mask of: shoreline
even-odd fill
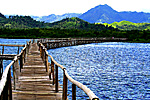
[[[32,39],[30,40],[35,39],[42,39],[40,38],[18,38],[20,37],[16,38],[4,37],[0,37],[0,39]],[[150,43],[149,39],[147,42],[145,42],[141,40],[142,41],[126,41],[122,43]],[[88,37],[75,37],[78,38],[90,38]],[[90,37],[93,38],[98,38],[96,37]],[[41,38],[44,39],[48,39],[46,38]],[[69,38],[65,38],[63,39],[67,39]],[[63,38],[62,36],[61,38]],[[101,38],[100,36],[99,38]],[[55,37],[54,39],[56,39]],[[102,38],[103,38],[103,37],[102,36]]]

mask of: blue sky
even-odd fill
[[[96,6],[102,4],[107,4],[113,8],[114,9],[118,11],[133,11],[142,12],[140,11],[146,12],[150,12],[149,0],[1,0],[0,3],[0,11],[2,14],[13,15],[13,14],[20,15],[29,15],[42,16],[46,15],[55,14],[60,15],[66,13],[83,13]]]

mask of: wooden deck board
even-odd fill
[[[58,87],[59,92],[57,94],[55,91],[55,85],[52,84],[52,80],[49,80],[49,76],[47,72],[46,73],[46,68],[43,62],[41,57],[40,56],[40,51],[38,50],[38,46],[36,44],[32,44],[31,49],[30,47],[29,54],[27,56],[26,61],[20,74],[18,77],[18,80],[16,84],[16,90],[13,90],[13,100],[62,100],[62,89],[59,84],[59,89]]]

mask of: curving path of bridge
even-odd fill
[[[46,69],[43,61],[40,55],[39,47],[38,47],[36,43],[35,43],[33,44],[32,44],[29,50],[29,52],[26,56],[25,63],[23,66],[23,69],[21,69],[21,72],[19,76],[18,77],[18,82],[16,84],[16,88],[17,89],[13,90],[13,100],[61,100],[62,98],[62,88],[59,86],[58,90],[60,91],[57,94],[55,91],[55,85],[52,84],[53,81],[49,79],[49,76],[47,71],[46,73]]]

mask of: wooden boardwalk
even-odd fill
[[[13,100],[62,100],[62,88],[59,86],[58,90],[60,91],[57,94],[55,91],[55,85],[51,84],[53,83],[52,80],[49,79],[49,75],[47,71],[46,73],[46,66],[45,66],[43,61],[40,55],[39,47],[38,47],[36,43],[35,43],[33,44],[32,44],[29,50],[29,52],[26,56],[26,59],[20,74],[18,77],[18,82],[16,82],[16,88],[17,89],[13,90]]]
[[[86,93],[90,100],[99,100],[99,99],[88,87],[77,81],[72,78],[67,72],[66,68],[62,65],[56,62],[52,56],[48,54],[47,49],[42,43],[38,42],[36,43],[29,41],[24,47],[21,51],[21,52],[16,55],[8,55],[4,54],[4,46],[16,46],[14,45],[2,45],[3,47],[2,55],[0,57],[0,100],[68,100],[68,94],[67,94],[70,89],[68,89],[68,82],[70,81],[72,85],[72,100],[76,100],[76,92],[78,92],[76,88],[77,87],[84,91]],[[63,72],[63,84],[61,88],[58,81],[58,80],[58,68],[60,68]],[[3,59],[9,60],[8,59],[8,58],[12,60],[10,64],[3,71]],[[70,44],[66,42],[66,46],[70,46]],[[49,63],[48,60],[48,56],[51,60]],[[65,46],[62,42],[62,46]],[[11,73],[11,72],[13,72],[13,77]],[[18,50],[19,52],[19,48],[18,46]]]
[[[125,42],[129,40],[126,38],[119,38],[109,37],[111,38],[107,37],[108,38],[104,37],[102,38],[53,38],[39,39],[37,40],[40,42],[48,49],[60,48],[61,47],[73,46],[86,44],[95,43],[110,42]]]

